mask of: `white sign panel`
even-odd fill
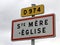
[[[31,39],[42,38],[47,37],[51,37],[55,35],[54,29],[55,31],[54,26],[54,14],[49,14],[47,15],[41,16],[29,18],[23,19],[13,20],[12,23],[12,40],[20,40]]]

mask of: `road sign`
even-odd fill
[[[16,40],[20,40],[33,39],[40,38],[53,37],[55,36],[55,29],[54,25],[55,27],[54,17],[55,19],[54,14],[46,14],[48,15],[34,17],[30,18],[22,19],[13,20],[12,23],[12,37],[11,35],[12,39],[11,37],[12,41]]]
[[[22,17],[26,16],[30,16],[38,14],[43,14],[44,12],[44,5],[39,5],[35,6],[24,8],[21,9],[21,15]]]

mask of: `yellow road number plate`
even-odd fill
[[[24,8],[21,9],[21,15],[22,17],[35,15],[39,14],[43,14],[44,12],[44,5],[38,5],[36,6],[35,6]]]

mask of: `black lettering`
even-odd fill
[[[32,9],[29,9],[29,14],[33,13],[32,12]]]
[[[36,34],[36,29],[34,29],[34,34]]]
[[[30,34],[29,33],[29,30],[26,30],[26,35]]]
[[[43,21],[41,20],[40,19],[39,25],[43,25]]]
[[[20,29],[20,24],[17,24],[18,28],[17,26],[17,29]]]
[[[24,35],[24,30],[22,30],[21,35]]]
[[[39,26],[38,25],[37,21],[38,23],[37,19],[35,22],[35,26]]]
[[[45,25],[48,25],[48,19],[45,20]]]
[[[32,8],[35,10],[33,11],[35,14],[36,8]]]
[[[36,10],[40,12],[40,7]]]
[[[33,34],[32,28],[30,31],[30,34]]]
[[[24,13],[25,16],[27,14],[27,10],[24,10],[23,14]]]
[[[21,26],[25,26],[25,23],[21,23]]]
[[[45,31],[46,27],[43,27],[42,29],[42,33],[46,33],[46,29]]]
[[[33,26],[33,22],[29,22],[29,27]]]
[[[41,33],[41,28],[39,28],[37,29],[38,33]]]
[[[25,27],[25,22],[24,25]]]

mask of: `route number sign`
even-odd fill
[[[35,6],[24,8],[21,9],[21,15],[22,17],[26,16],[30,16],[38,14],[43,14],[44,12],[44,5],[39,5]]]

